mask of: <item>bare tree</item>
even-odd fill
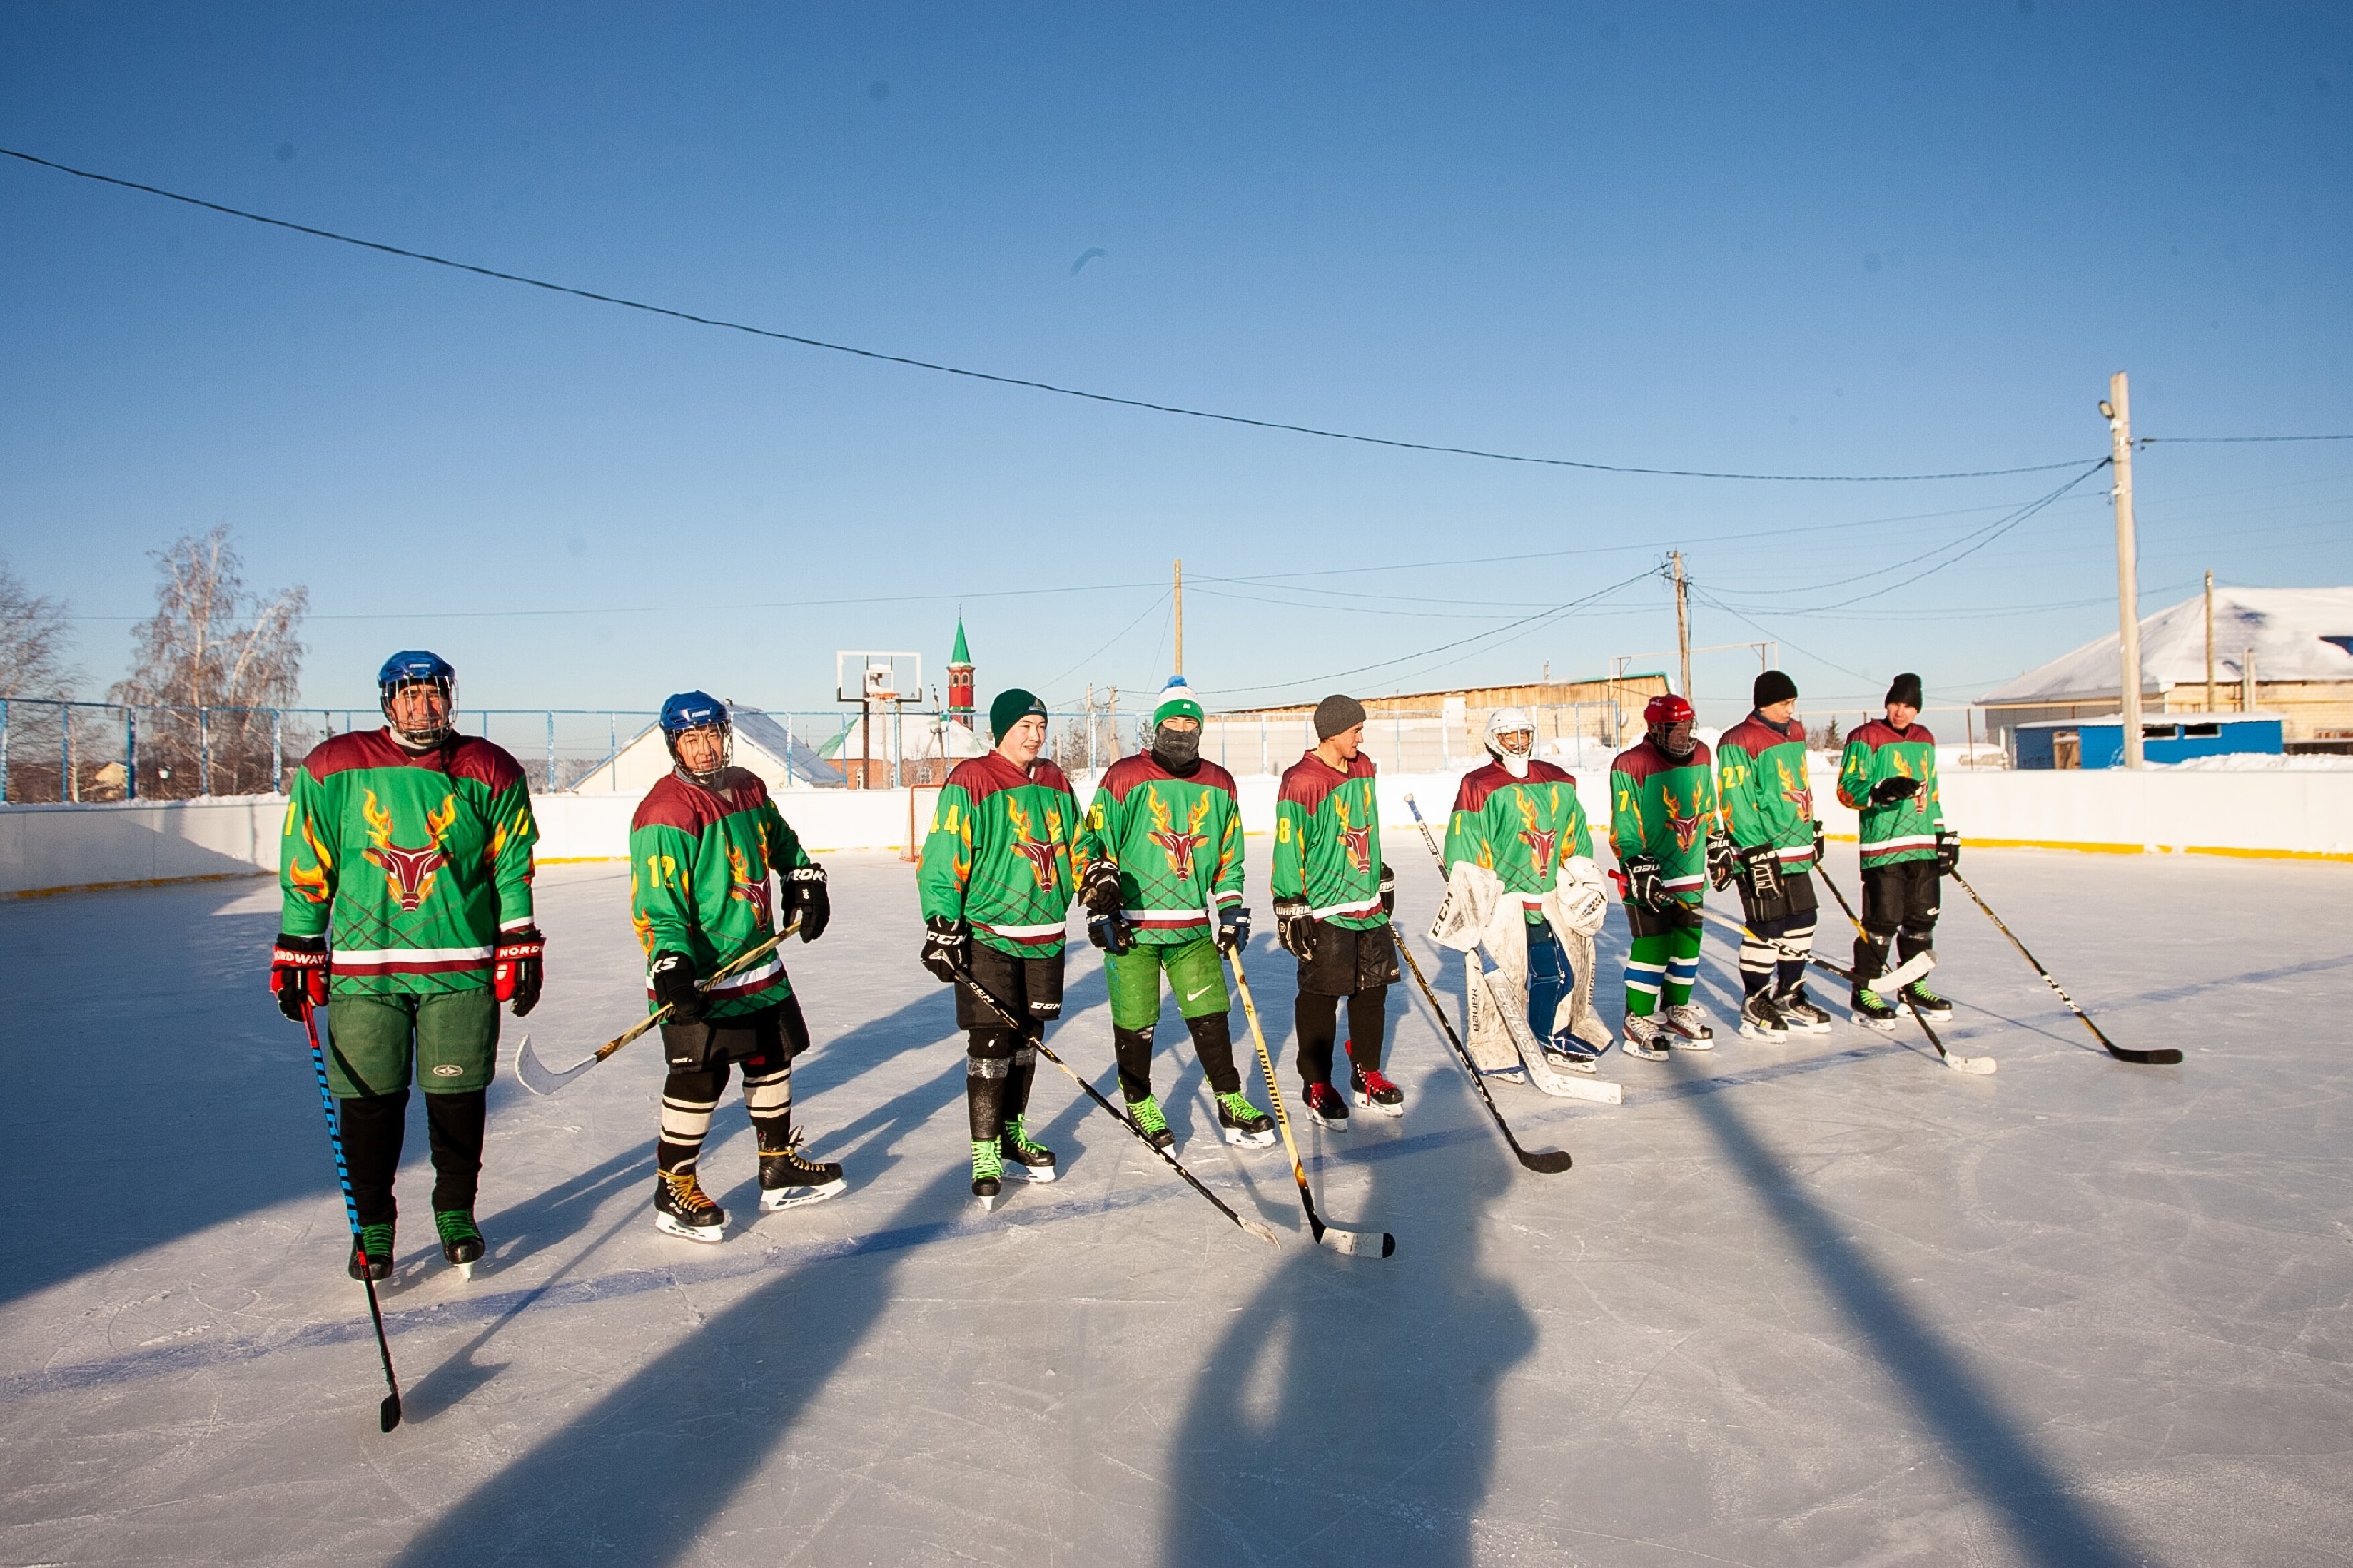
[[[112,701],[165,709],[142,719],[140,785],[142,794],[189,796],[208,783],[213,794],[277,790],[282,782],[273,776],[271,712],[297,699],[304,646],[299,636],[308,593],[301,585],[264,596],[244,587],[243,563],[225,522],[202,535],[188,535],[153,554],[159,570],[157,613],[135,630],[133,673],[109,689]]]
[[[0,699],[70,699],[79,684],[80,673],[66,657],[70,629],[65,603],[35,594],[0,561]],[[12,702],[6,716],[6,798],[11,801],[59,799],[63,786],[60,731],[67,717],[64,709]]]

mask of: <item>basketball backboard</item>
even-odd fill
[[[836,654],[837,700],[844,702],[918,702],[923,695],[919,654],[912,652],[840,651]]]

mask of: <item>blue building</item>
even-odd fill
[[[2285,739],[2283,720],[2272,714],[2220,714],[2216,719],[2170,718],[2143,723],[2144,760],[2153,764],[2179,762],[2196,757],[2227,754],[2282,754]],[[2043,720],[2018,724],[2012,731],[2012,765],[2018,769],[2093,769],[2121,767],[2123,758],[2123,731],[2120,717]]]

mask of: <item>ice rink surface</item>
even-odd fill
[[[1281,1151],[1225,1150],[1171,1009],[1158,1077],[1187,1160],[1216,1191],[1283,1231],[1280,1253],[1237,1232],[1042,1063],[1032,1111],[1065,1173],[982,1217],[972,1199],[949,994],[921,971],[911,869],[884,855],[833,856],[833,929],[788,953],[816,1037],[795,1084],[814,1154],[846,1162],[852,1190],[832,1203],[758,1216],[749,1129],[732,1086],[704,1165],[732,1232],[716,1248],[659,1235],[648,1221],[658,1051],[640,1043],[547,1100],[499,1080],[479,1214],[493,1251],[469,1284],[441,1264],[429,1225],[421,1108],[413,1105],[399,1272],[385,1296],[408,1418],[378,1434],[379,1374],[301,1031],[275,1014],[262,980],[278,899],[262,881],[67,896],[0,904],[6,1206],[0,1256],[0,1562],[28,1563],[1093,1564],[2313,1563],[2353,1559],[2353,1212],[2347,1210],[2347,1024],[2353,1014],[2353,867],[1973,850],[1962,869],[2120,1043],[2183,1047],[2180,1068],[2109,1060],[1956,888],[1940,926],[1940,986],[1964,1002],[1949,1039],[2001,1064],[1984,1079],[1940,1068],[1911,1025],[1891,1040],[1851,1026],[1779,1047],[1734,1039],[1732,949],[1711,931],[1701,973],[1720,1049],[1660,1063],[1605,1059],[1627,1096],[1615,1109],[1497,1090],[1527,1144],[1571,1149],[1573,1171],[1540,1177],[1511,1164],[1416,1001],[1392,990],[1392,1072],[1410,1095],[1407,1116],[1303,1137],[1330,1217],[1397,1233],[1394,1259],[1353,1261],[1307,1244]],[[642,1004],[620,866],[543,871],[550,983],[528,1029],[558,1066],[620,1030]],[[1080,940],[1057,1046],[1110,1090],[1109,1029],[1100,965]],[[1248,959],[1289,1091],[1290,964],[1262,933]],[[1438,881],[1417,839],[1391,835],[1409,930],[1435,910]],[[1623,921],[1611,917],[1599,995],[1614,1025]],[[1252,903],[1267,921],[1263,842],[1253,844]],[[1843,958],[1848,934],[1828,909],[1818,947]]]

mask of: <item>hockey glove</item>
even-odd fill
[[[1393,868],[1384,864],[1381,872],[1378,884],[1380,899],[1383,914],[1393,915],[1396,897],[1396,884]]]
[[[513,1016],[519,1017],[529,1014],[540,995],[543,977],[544,938],[535,926],[528,926],[501,932],[494,949],[494,983],[496,1001],[512,1004]]]
[[[1673,902],[1663,884],[1660,864],[1655,858],[1647,854],[1639,854],[1624,863],[1624,872],[1627,881],[1627,903],[1654,911],[1663,911]]]
[[[1951,874],[1957,869],[1961,850],[1961,835],[1940,826],[1936,833],[1937,864],[1940,874]]]
[[[1134,947],[1133,926],[1120,911],[1115,910],[1108,914],[1095,915],[1088,920],[1087,929],[1089,941],[1111,956],[1124,955]]]
[[[1750,899],[1755,903],[1768,903],[1779,901],[1785,896],[1785,887],[1778,852],[1770,846],[1760,845],[1743,847],[1738,854],[1739,872]]]
[[[1216,941],[1221,954],[1230,954],[1247,944],[1251,932],[1251,915],[1248,908],[1238,903],[1220,905]]]
[[[659,952],[650,971],[650,982],[656,1002],[670,1008],[667,1021],[689,1025],[700,1021],[705,1012],[705,996],[697,987],[698,972],[690,957],[672,951]]]
[[[1826,847],[1824,831],[1818,819],[1813,825],[1813,866],[1818,869],[1824,867],[1825,862]]]
[[[965,977],[969,971],[969,929],[964,925],[943,916],[933,916],[926,922],[927,933],[920,957],[922,965],[942,983],[952,983]]]
[[[1872,787],[1869,798],[1874,806],[1887,806],[1911,798],[1918,793],[1920,787],[1918,778],[1899,775],[1881,779]]]
[[[1704,854],[1707,873],[1713,887],[1720,891],[1728,887],[1738,869],[1739,854],[1729,834],[1719,828],[1711,831],[1706,837]]]
[[[305,999],[313,1008],[326,1006],[329,959],[325,937],[295,936],[282,932],[278,937],[271,954],[270,984],[281,1012],[291,1021],[301,1022],[303,1018]]]
[[[1279,942],[1283,949],[1302,962],[1310,961],[1314,951],[1319,923],[1309,913],[1310,907],[1303,899],[1277,899],[1274,903]]]
[[[1118,915],[1123,907],[1118,866],[1110,860],[1097,860],[1087,867],[1080,888],[1080,899],[1093,917],[1099,919]]]
[[[788,909],[799,914],[801,939],[805,943],[813,942],[824,932],[830,919],[830,902],[826,874],[822,865],[813,863],[795,869],[785,874],[784,883],[788,895]]]

